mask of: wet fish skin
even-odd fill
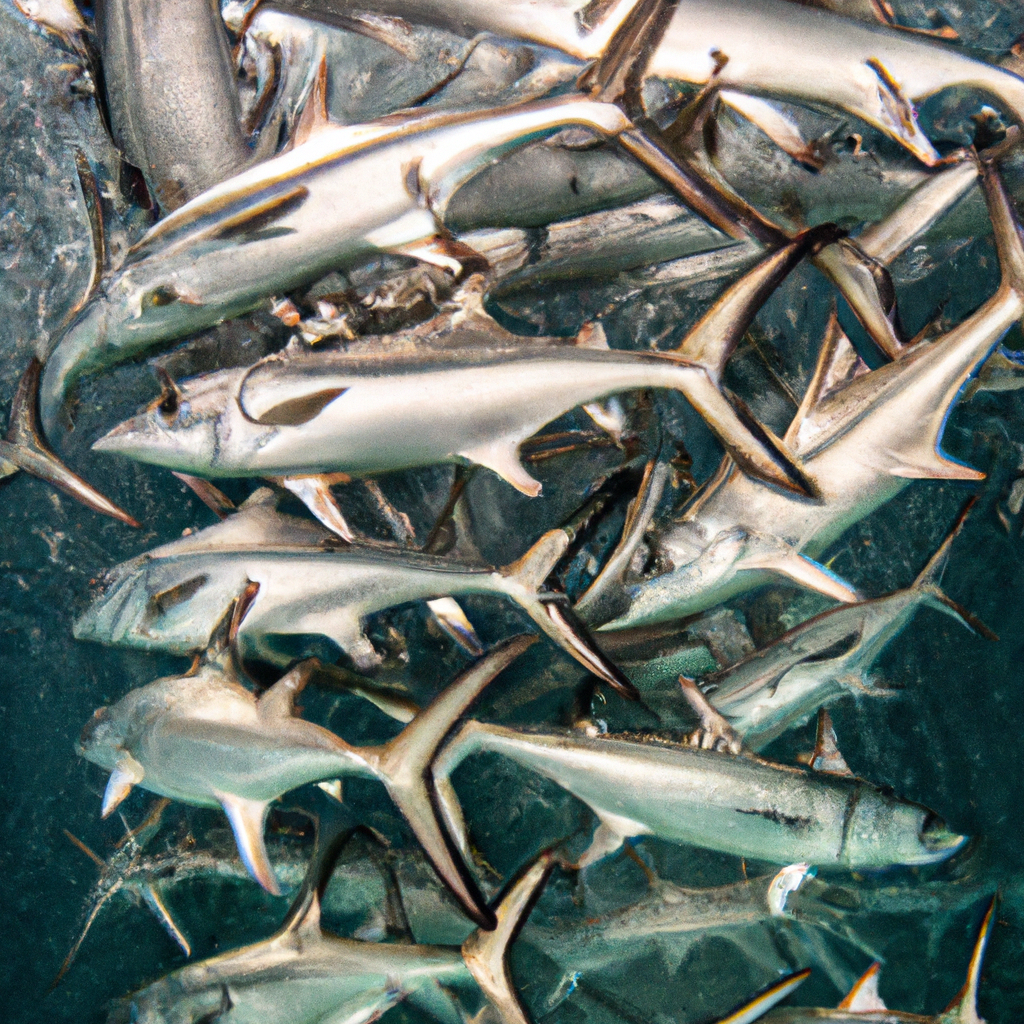
[[[44,424],[52,428],[68,388],[81,376],[255,308],[262,301],[382,252],[400,252],[452,262],[451,258],[430,250],[452,193],[489,161],[537,137],[570,126],[584,127],[611,139],[633,127],[618,106],[574,95],[497,111],[427,114],[359,126],[324,128],[303,144],[232,178],[175,211],[147,233],[120,270],[108,278],[65,333],[47,361],[40,394]]]
[[[74,626],[75,637],[109,644],[178,653],[201,651],[209,647],[216,625],[251,584],[260,584],[237,628],[236,640],[244,655],[286,666],[296,655],[275,648],[272,638],[312,634],[330,637],[361,669],[373,668],[380,659],[363,630],[363,617],[401,603],[464,594],[499,596],[515,601],[555,643],[624,694],[635,698],[635,690],[616,668],[566,621],[558,595],[546,594],[542,585],[569,542],[564,530],[551,530],[515,563],[499,571],[402,551],[374,548],[338,549],[336,537],[317,523],[276,512],[274,494],[261,489],[231,518],[117,566],[108,576],[106,588]]]
[[[129,162],[139,168],[164,211],[173,210],[215,184],[245,169],[255,159],[242,130],[239,94],[219,5],[213,0],[100,0],[96,7],[97,42],[102,56],[107,99],[115,140]]]
[[[939,449],[945,422],[965,386],[1024,311],[1024,247],[1013,209],[993,166],[983,165],[983,180],[1003,275],[999,289],[978,310],[942,337],[903,350],[893,362],[867,373],[833,317],[812,384],[785,438],[820,491],[818,503],[772,495],[725,462],[678,521],[656,538],[656,555],[668,571],[628,588],[630,609],[601,628],[616,629],[677,618],[698,611],[770,581],[780,571],[806,586],[776,554],[782,548],[805,559],[817,557],[849,527],[902,491],[914,479],[980,480],[984,475],[945,457]]]
[[[965,842],[923,806],[895,798],[860,780],[782,766],[749,756],[697,749],[688,746],[608,736],[592,737],[567,731],[528,731],[472,721],[463,725],[438,755],[432,770],[439,801],[453,836],[463,848],[467,841],[458,802],[448,780],[455,767],[471,753],[493,751],[545,776],[588,805],[601,821],[579,865],[589,864],[618,849],[627,837],[650,834],[659,838],[781,864],[803,861],[821,867],[861,868],[934,863],[944,860]]]
[[[969,57],[952,46],[897,29],[871,24],[787,0],[679,0],[645,71],[648,76],[705,86],[713,76],[722,89],[823,104],[843,109],[883,131],[928,165],[937,164],[939,156],[916,122],[913,105],[944,89],[960,86],[979,89],[998,99],[1019,123],[1024,121],[1024,81],[1011,72]],[[609,32],[623,17],[622,4],[616,4],[594,30],[587,31],[579,16],[587,7],[579,0],[549,0],[544,4],[514,3],[494,5],[482,0],[463,0],[457,5],[430,0],[383,0],[377,10],[471,35],[484,30],[557,48],[586,61],[599,55]],[[346,0],[285,0],[289,8],[315,15],[317,9],[337,12],[350,8]],[[722,66],[713,54],[727,58]]]
[[[526,1018],[505,966],[506,953],[552,868],[551,855],[543,854],[508,889],[496,906],[497,927],[492,931],[474,931],[460,947],[361,942],[336,936],[321,929],[319,896],[314,888],[301,896],[282,929],[270,939],[184,967],[126,998],[109,1018],[110,1024],[196,1024],[206,1012],[225,1024],[316,1024],[329,1019],[367,1024],[405,997],[440,1020],[460,1019],[449,997],[438,990],[438,985],[481,990],[503,1024],[526,1024]]]

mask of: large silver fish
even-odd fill
[[[829,105],[845,110],[886,133],[928,165],[937,164],[939,156],[917,122],[915,104],[954,86],[979,90],[999,101],[1018,122],[1024,122],[1024,81],[1012,72],[972,58],[952,46],[886,26],[868,24],[791,0],[678,0],[666,29],[646,68],[647,75],[704,86],[712,81],[720,89]],[[606,7],[573,0],[546,0],[542,5],[524,0],[497,5],[484,0],[461,0],[458,4],[428,0],[379,0],[374,10],[444,27],[469,36],[483,30],[556,48],[585,60],[596,57],[636,3],[620,2]],[[346,11],[359,6],[346,0],[282,0],[282,5],[316,16],[316,11]]]
[[[294,668],[258,699],[214,664],[203,665],[194,675],[161,679],[130,692],[116,704],[99,709],[81,733],[80,754],[112,772],[103,798],[102,816],[107,817],[137,784],[155,793],[196,806],[222,807],[229,818],[243,862],[253,877],[272,894],[280,891],[263,839],[269,805],[286,792],[303,784],[345,776],[362,776],[382,781],[437,871],[471,917],[488,928],[494,925],[481,895],[464,866],[456,863],[437,823],[426,782],[427,768],[448,731],[483,688],[534,641],[523,635],[502,644],[461,675],[392,741],[378,747],[353,747],[324,728],[295,716],[294,699],[308,681],[313,668],[307,661]]]
[[[880,996],[878,987],[881,964],[874,962],[835,1009],[815,1007],[789,1007],[775,1009],[764,1018],[767,1024],[894,1024],[985,1024],[978,1014],[977,1001],[983,959],[995,910],[995,898],[990,903],[984,918],[969,962],[966,983],[943,1013],[934,1015],[927,1015],[889,1009]]]
[[[903,349],[891,363],[868,373],[833,317],[810,387],[785,437],[821,497],[816,502],[783,495],[747,478],[726,460],[679,520],[656,539],[656,555],[663,569],[658,575],[627,588],[628,608],[601,628],[618,629],[676,618],[699,611],[766,582],[781,573],[800,584],[834,595],[836,587],[824,572],[808,572],[806,567],[850,526],[895,496],[914,479],[981,480],[984,475],[945,456],[939,447],[945,423],[964,386],[1024,312],[1024,246],[1012,206],[993,167],[985,163],[982,175],[1003,276],[997,292],[959,325],[937,339]]]
[[[681,361],[676,354],[614,351],[592,347],[598,331],[588,325],[582,338],[590,347],[525,343],[504,331],[482,309],[462,303],[454,316],[447,313],[403,336],[387,339],[384,349],[270,357],[253,367],[214,372],[179,385],[141,414],[121,424],[95,443],[94,447],[204,477],[233,476],[305,477],[326,474],[364,475],[463,460],[489,468],[526,495],[538,496],[542,486],[522,467],[518,447],[544,425],[574,407],[596,402],[627,389],[667,387],[679,390],[704,417],[736,462],[754,475],[786,488],[802,489],[799,474],[770,435],[739,415],[709,379],[718,375],[717,346],[731,350],[743,336],[764,300],[804,253],[815,248],[821,232],[809,232],[771,256],[726,291],[690,333],[714,338],[716,362]],[[426,344],[443,333],[442,344]]]
[[[368,1024],[406,997],[434,1019],[454,1023],[463,1019],[446,988],[482,991],[501,1024],[527,1024],[527,1017],[514,989],[505,956],[545,883],[553,863],[549,854],[539,857],[504,893],[491,916],[496,925],[491,931],[475,930],[460,947],[365,942],[336,936],[321,929],[319,894],[315,885],[308,885],[280,930],[272,938],[182,968],[126,998],[112,1011],[109,1024],[193,1024],[215,1020],[223,1024],[326,1024],[330,1022]]]
[[[995,638],[976,618],[949,599],[938,586],[953,540],[962,520],[910,586],[883,597],[830,609],[790,630],[772,644],[701,682],[711,703],[752,750],[759,750],[789,728],[807,720],[813,713],[845,693],[871,693],[874,687],[867,673],[886,645],[897,636],[921,607],[930,607],[956,618],[967,628]]]
[[[97,37],[102,57],[106,94],[115,140],[128,160],[141,170],[163,210],[173,210],[212,186],[244,170],[255,158],[243,131],[237,79],[232,65],[227,36],[217,5],[209,0],[160,0],[101,0],[96,6]]]
[[[467,756],[480,751],[496,752],[553,781],[589,806],[600,822],[579,866],[595,862],[618,849],[630,837],[644,835],[780,864],[804,862],[823,867],[862,868],[936,863],[952,855],[967,840],[951,832],[934,813],[854,778],[778,765],[750,756],[695,748],[681,744],[568,731],[531,731],[468,721],[438,754],[431,770],[439,801],[453,836],[463,850],[469,844],[458,801],[449,780],[452,772]]]
[[[249,310],[263,300],[384,252],[414,256],[456,270],[467,253],[445,238],[445,213],[452,195],[480,169],[526,143],[566,128],[581,128],[618,143],[688,196],[713,222],[740,237],[744,230],[717,196],[705,202],[705,191],[678,162],[639,131],[616,101],[624,96],[619,76],[645,59],[644,44],[662,23],[641,18],[626,22],[609,44],[609,55],[593,66],[598,80],[589,95],[577,93],[519,106],[462,112],[412,112],[356,126],[334,126],[314,121],[306,128],[307,139],[288,151],[210,189],[160,222],[134,248],[119,271],[105,280],[71,325],[47,360],[40,393],[44,424],[51,428],[68,388],[76,378]]]
[[[565,651],[625,694],[636,696],[632,686],[576,627],[560,595],[544,591],[544,582],[570,542],[564,530],[550,530],[516,562],[498,571],[388,548],[338,548],[337,539],[317,522],[277,512],[273,493],[261,489],[231,518],[121,564],[107,577],[106,590],[74,625],[76,638],[150,650],[190,653],[207,650],[223,617],[235,606],[234,636],[244,655],[287,665],[296,655],[276,648],[275,641],[318,634],[332,639],[360,668],[372,668],[380,659],[362,628],[365,616],[402,603],[465,594],[488,595],[513,600]]]

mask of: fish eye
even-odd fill
[[[175,418],[178,413],[180,406],[178,394],[172,390],[168,390],[161,398],[157,406],[158,411],[168,420]]]

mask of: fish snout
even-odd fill
[[[920,843],[934,861],[946,859],[959,849],[968,841],[968,837],[956,833],[949,829],[945,821],[938,815],[933,812],[929,811],[923,820],[919,835]]]
[[[144,446],[140,443],[144,433],[139,428],[135,419],[129,419],[119,424],[95,441],[91,446],[93,451],[109,452],[128,455],[133,455]]]

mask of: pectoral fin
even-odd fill
[[[580,869],[597,862],[618,850],[625,840],[644,833],[647,830],[636,822],[603,810],[592,808],[599,819],[599,823],[592,836],[589,846],[577,861],[575,866]]]
[[[935,449],[926,449],[902,458],[901,462],[889,470],[891,476],[908,479],[941,479],[974,482],[978,482],[985,479],[985,474],[968,466],[948,458]]]
[[[142,781],[144,774],[144,767],[130,754],[124,751],[118,760],[109,778],[104,794],[101,813],[102,818],[106,819],[123,801],[128,795],[134,785]]]
[[[878,988],[881,964],[876,960],[854,985],[848,994],[836,1008],[853,1012],[865,1012],[888,1009],[879,995]]]
[[[269,802],[242,798],[236,795],[215,792],[214,796],[218,799],[227,815],[233,831],[241,858],[252,877],[268,892],[276,896],[282,894],[269,859],[264,841],[264,826],[269,807]]]
[[[316,475],[278,478],[281,485],[301,499],[312,514],[326,527],[349,543],[355,543],[355,537],[347,523],[330,489],[332,477]]]
[[[312,658],[300,663],[270,687],[257,701],[257,710],[263,719],[290,718],[295,714],[294,700],[306,685],[311,677],[321,667],[318,659]]]
[[[737,565],[737,569],[762,569],[777,572],[789,578],[799,585],[844,603],[854,603],[862,599],[857,591],[839,577],[815,561],[798,553],[790,546],[780,542],[771,550],[754,551],[743,555]]]
[[[489,469],[524,494],[531,497],[540,496],[543,486],[526,471],[519,459],[518,449],[519,439],[502,438],[471,449],[460,451],[458,455],[470,462]]]

